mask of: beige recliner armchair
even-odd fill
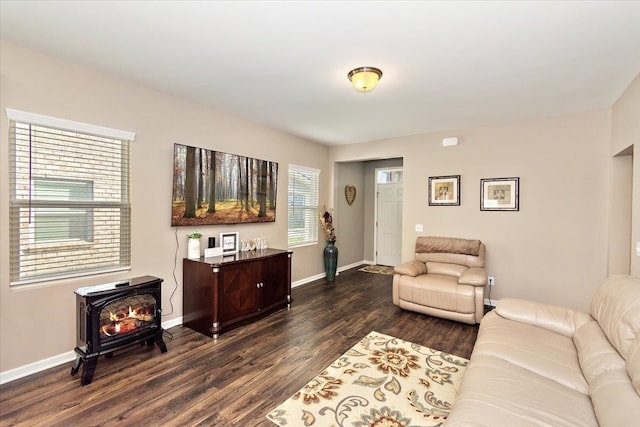
[[[395,267],[393,282],[393,303],[404,309],[471,324],[479,323],[484,313],[484,289],[487,283],[487,274],[485,268],[486,246],[478,240],[441,237],[418,237],[416,240],[415,259]]]

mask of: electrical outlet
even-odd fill
[[[495,280],[493,276],[489,276],[488,279],[488,285],[490,286],[494,286],[495,282]]]

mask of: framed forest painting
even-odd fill
[[[278,163],[218,151],[178,144],[174,144],[174,154],[172,212],[171,226],[182,226],[250,223],[261,222],[275,222],[276,213]]]

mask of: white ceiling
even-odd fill
[[[1,39],[48,53],[258,122],[311,140],[331,145],[350,143],[485,124],[610,107],[640,71],[640,1],[493,1],[146,1],[22,1],[0,0]],[[367,95],[353,91],[347,78],[348,70],[360,66],[376,66],[384,71],[377,89]]]

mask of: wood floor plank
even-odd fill
[[[92,384],[80,387],[79,375],[70,376],[71,364],[62,365],[0,386],[0,426],[109,426],[113,425],[178,426],[251,426],[274,427],[265,417],[274,408],[289,397],[367,334],[373,330],[464,357],[469,358],[477,335],[477,327],[401,310],[391,303],[391,276],[366,273],[353,269],[341,273],[332,284],[322,279],[293,289],[293,305],[259,321],[225,333],[215,340],[182,326],[171,328],[164,337],[169,352],[162,354],[157,347],[134,347],[109,359],[100,358]]]

